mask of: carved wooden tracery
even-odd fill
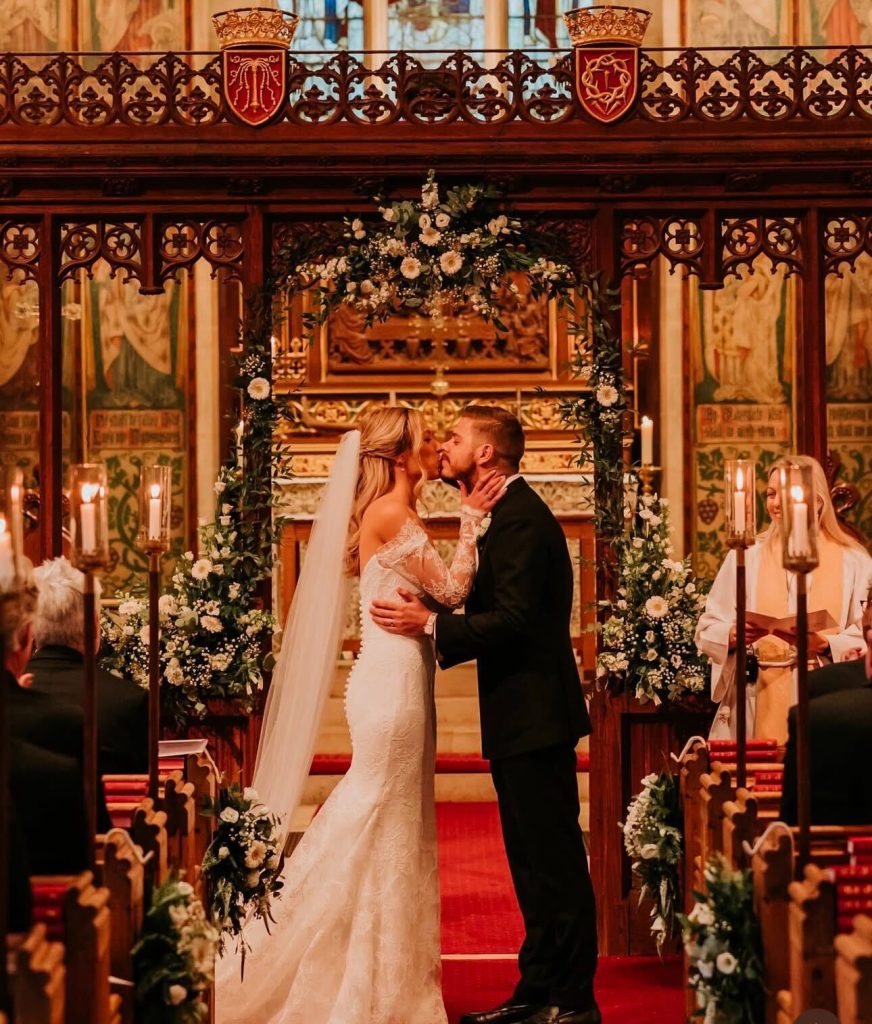
[[[289,94],[279,119],[295,125],[330,125],[342,121],[357,125],[387,125],[399,120],[419,125],[441,125],[457,121],[494,125],[515,120],[552,125],[584,117],[575,95],[573,58],[569,52],[536,60],[522,51],[509,52],[492,68],[461,51],[447,56],[436,68],[426,66],[410,54],[400,52],[371,68],[344,50],[319,63],[308,64],[288,55]],[[690,120],[706,123],[726,123],[742,118],[765,124],[796,120],[832,123],[851,116],[872,120],[872,59],[866,49],[849,48],[832,58],[830,49],[796,48],[788,50],[684,51],[670,60],[671,51],[646,50],[641,56],[640,99],[630,118],[662,125]],[[0,56],[0,124],[49,127],[65,124],[84,127],[167,125],[203,128],[231,120],[222,93],[222,64],[216,56],[166,54],[149,63],[147,58],[114,52],[97,62],[65,54],[54,55],[39,68],[12,54]]]
[[[0,220],[0,280],[15,281],[19,284],[29,280],[36,280],[41,248],[40,220],[29,221],[19,218],[5,221]]]

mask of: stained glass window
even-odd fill
[[[485,0],[388,0],[388,49],[392,51],[402,50],[418,55],[425,63],[438,65],[444,57],[445,53],[428,55],[422,52],[427,50],[450,51],[461,50],[472,53],[483,49],[485,37]]]
[[[508,0],[508,45],[510,49],[524,49],[529,50],[538,48],[569,49],[571,45],[561,13],[575,8],[592,6],[595,0]]]
[[[286,0],[280,0],[280,8],[297,13],[300,19],[293,43],[293,51],[325,51],[341,49],[362,50],[364,45],[364,13],[362,0]]]

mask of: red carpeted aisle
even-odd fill
[[[495,1006],[510,994],[517,978],[516,961],[504,957],[516,953],[524,931],[511,886],[511,880],[500,835],[497,808],[493,803],[438,804],[437,813],[442,901],[443,985],[450,1023],[455,1024],[461,1012]],[[670,958],[664,963],[654,958],[602,957],[597,976],[597,996],[606,1024],[680,1024],[684,1016],[680,958]]]

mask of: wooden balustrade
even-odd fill
[[[15,1024],[65,1024],[65,976],[64,949],[63,944],[47,940],[45,925],[37,924],[28,935],[18,950],[13,992],[15,1005],[14,1016]]]

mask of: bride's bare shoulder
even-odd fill
[[[362,518],[361,528],[382,543],[389,541],[403,528],[408,521],[418,521],[407,504],[397,500],[390,495],[384,495],[371,503],[366,509]]]

